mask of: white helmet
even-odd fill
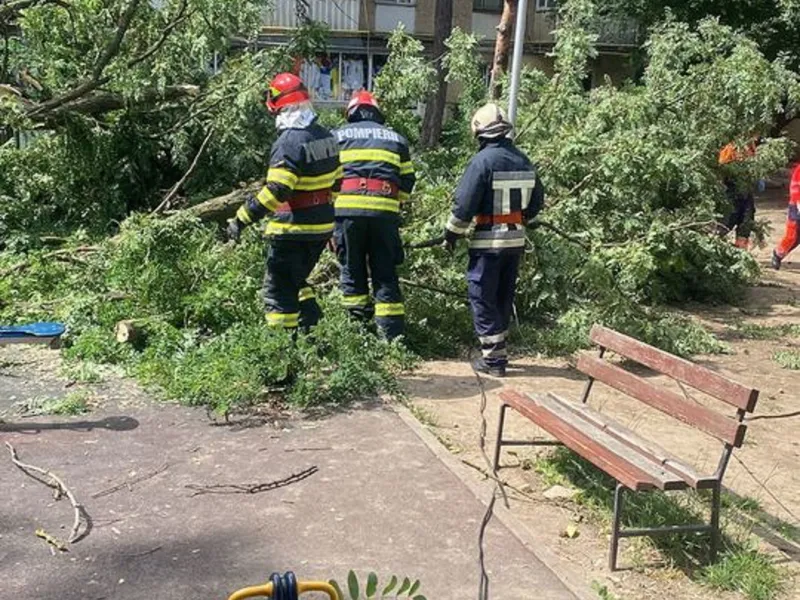
[[[486,139],[497,139],[505,137],[512,131],[513,125],[509,122],[504,110],[498,105],[494,103],[488,103],[476,111],[471,122],[471,128],[472,132],[476,137]]]

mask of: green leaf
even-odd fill
[[[412,600],[427,600],[427,598],[423,595],[416,595],[418,596],[414,596]]]
[[[408,592],[408,596],[413,596],[418,590],[419,589],[421,584],[420,580],[416,580],[411,587]]]
[[[378,582],[377,576],[374,572],[370,572],[368,576],[368,581],[366,589],[366,593],[368,598],[372,598],[376,594]]]
[[[401,586],[397,593],[398,597],[399,596],[403,595],[406,591],[410,589],[411,585],[411,581],[407,576],[403,581]]]
[[[393,575],[388,585],[384,588],[382,592],[382,596],[386,596],[387,595],[397,586],[398,582],[398,577],[395,575]]]
[[[358,578],[355,572],[351,570],[348,575],[348,587],[351,600],[359,600],[360,595]]]
[[[340,586],[336,580],[330,579],[332,580],[329,580],[330,585],[334,588],[340,600],[345,600],[345,597],[342,591]]]

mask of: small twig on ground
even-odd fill
[[[318,472],[318,466],[313,466],[298,473],[293,474],[285,478],[265,483],[249,484],[224,484],[206,485],[190,484],[184,487],[193,491],[192,497],[207,494],[254,494],[277,489],[302,481]]]
[[[540,499],[504,480],[498,479],[503,485],[516,493],[533,501],[540,502]],[[461,459],[461,462],[467,466],[477,471],[488,479],[495,479],[492,475],[483,468],[465,459]]]
[[[36,536],[42,539],[47,543],[56,549],[62,552],[68,552],[68,545],[60,539],[56,538],[48,533],[43,529],[38,529],[34,532]]]
[[[131,490],[134,485],[141,483],[154,477],[164,472],[169,468],[169,464],[166,463],[154,471],[144,474],[103,490],[92,495],[91,498],[96,499],[109,495],[126,488]]]
[[[125,555],[129,558],[138,558],[142,557],[147,556],[154,553],[163,548],[164,547],[160,545],[146,551]]]
[[[189,168],[181,178],[172,188],[158,206],[153,210],[151,214],[156,215],[160,213],[167,208],[186,182],[194,172],[198,164],[199,160],[212,136],[214,132],[213,128],[206,136],[192,162]]]
[[[323,447],[310,447],[288,448],[284,449],[284,452],[296,452],[319,451],[325,451],[334,449],[330,446]]]
[[[21,462],[18,457],[16,450],[11,443],[6,442],[6,446],[9,450],[12,461],[18,468],[28,475],[54,489],[56,501],[62,497],[67,497],[74,510],[74,519],[73,526],[68,539],[68,543],[75,543],[87,536],[91,528],[91,520],[83,505],[79,503],[72,492],[59,477],[48,470]],[[79,535],[80,526],[82,522],[86,524],[86,528],[83,534]],[[49,479],[44,479],[32,475],[32,473],[37,473]],[[37,530],[37,535],[41,536]]]

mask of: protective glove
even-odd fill
[[[239,221],[238,218],[233,218],[228,221],[228,225],[226,230],[226,234],[229,241],[231,241],[235,243],[239,243],[241,235],[241,232],[244,228],[244,224]]]
[[[443,246],[450,254],[454,253],[457,243],[460,238],[461,237],[449,230],[445,230],[444,235],[444,241]]]
[[[540,227],[541,226],[541,222],[535,220],[535,218],[532,218],[525,223],[525,227],[528,229],[536,229]]]

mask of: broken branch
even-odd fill
[[[21,462],[18,457],[16,450],[10,442],[5,442],[6,446],[9,450],[13,464],[26,474],[54,489],[56,501],[62,497],[67,497],[74,511],[74,519],[73,526],[68,539],[68,543],[75,543],[87,536],[91,528],[91,521],[82,504],[78,502],[73,493],[58,476],[47,470],[36,466]],[[86,524],[86,530],[79,536],[79,530],[82,522]],[[40,534],[44,530],[38,530],[37,535],[52,544],[52,541]],[[33,476],[32,472],[41,475],[46,479]]]
[[[319,470],[317,466],[313,466],[298,473],[293,474],[285,478],[266,483],[250,484],[228,484],[206,485],[188,484],[186,488],[194,491],[191,497],[207,494],[254,494],[277,489],[302,481],[315,474]]]
[[[194,172],[198,164],[199,160],[212,136],[214,132],[212,128],[206,136],[194,158],[194,159],[189,168],[181,178],[173,187],[158,206],[153,210],[151,214],[158,214],[168,207],[171,202]]]
[[[103,72],[111,60],[118,54],[125,36],[132,22],[141,0],[131,0],[120,17],[114,37],[106,47],[103,53],[94,66],[91,77],[72,90],[34,107],[28,113],[28,117],[49,112],[83,96],[109,81],[111,77],[103,76]]]

